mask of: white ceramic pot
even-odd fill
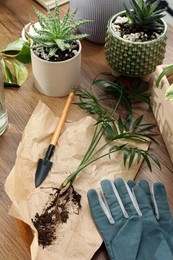
[[[31,49],[31,54],[32,68],[34,84],[38,91],[48,96],[56,97],[60,97],[68,95],[72,89],[76,89],[78,86],[80,82],[81,57],[81,44],[78,40],[77,42],[79,46],[79,50],[77,54],[72,58],[68,60],[59,62],[52,62],[41,59],[34,54],[32,50]]]

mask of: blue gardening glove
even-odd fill
[[[133,189],[135,185],[139,185],[143,190],[147,196],[151,206],[152,206],[154,214],[155,214],[156,218],[164,236],[173,254],[173,219],[171,214],[171,210],[170,210],[168,201],[165,188],[163,184],[158,182],[153,184],[152,191],[151,193],[149,185],[146,180],[136,181],[128,181],[128,184],[131,189]]]
[[[91,212],[97,227],[105,243],[110,259],[115,260],[173,260],[173,257],[168,245],[160,229],[149,202],[143,190],[139,186],[135,186],[133,189],[137,199],[136,201],[127,184],[121,179],[117,179],[114,183],[108,180],[101,181],[101,192],[99,193],[95,190],[92,189],[88,191],[88,199]]]

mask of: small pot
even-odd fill
[[[74,89],[78,87],[80,80],[81,58],[81,45],[80,41],[76,41],[79,47],[78,53],[75,56],[68,60],[55,62],[47,61],[42,59],[35,55],[31,48],[31,54],[32,68],[34,83],[38,91],[48,96],[56,97],[60,97],[68,95],[72,89]]]
[[[162,34],[157,38],[149,41],[141,42],[133,42],[129,40],[124,39],[116,34],[112,28],[112,24],[118,16],[126,16],[126,12],[124,11],[113,16],[108,23],[107,30],[107,34],[105,44],[105,53],[106,59],[112,70],[121,74],[121,75],[134,76],[140,77],[151,73],[155,71],[157,65],[162,64],[164,58],[166,46],[167,34],[167,25],[163,19],[160,19],[164,26],[164,30]]]

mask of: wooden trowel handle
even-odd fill
[[[74,96],[74,92],[71,92],[69,95],[64,108],[61,115],[56,128],[50,143],[51,144],[55,146],[58,140],[61,133],[61,131],[64,125],[67,115],[69,108],[72,102],[72,100]]]

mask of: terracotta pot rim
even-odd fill
[[[108,25],[111,32],[114,37],[117,38],[122,41],[126,43],[130,43],[134,45],[144,45],[148,44],[153,43],[160,40],[163,36],[164,37],[167,32],[168,28],[167,23],[163,20],[165,19],[161,18],[160,19],[162,22],[164,26],[164,30],[161,35],[157,38],[152,40],[141,42],[133,42],[129,40],[125,39],[124,39],[116,34],[112,28],[111,23],[112,25],[113,19],[114,21],[116,17],[121,16],[124,14],[125,14],[126,11],[122,11],[112,16],[109,21],[109,25]]]

